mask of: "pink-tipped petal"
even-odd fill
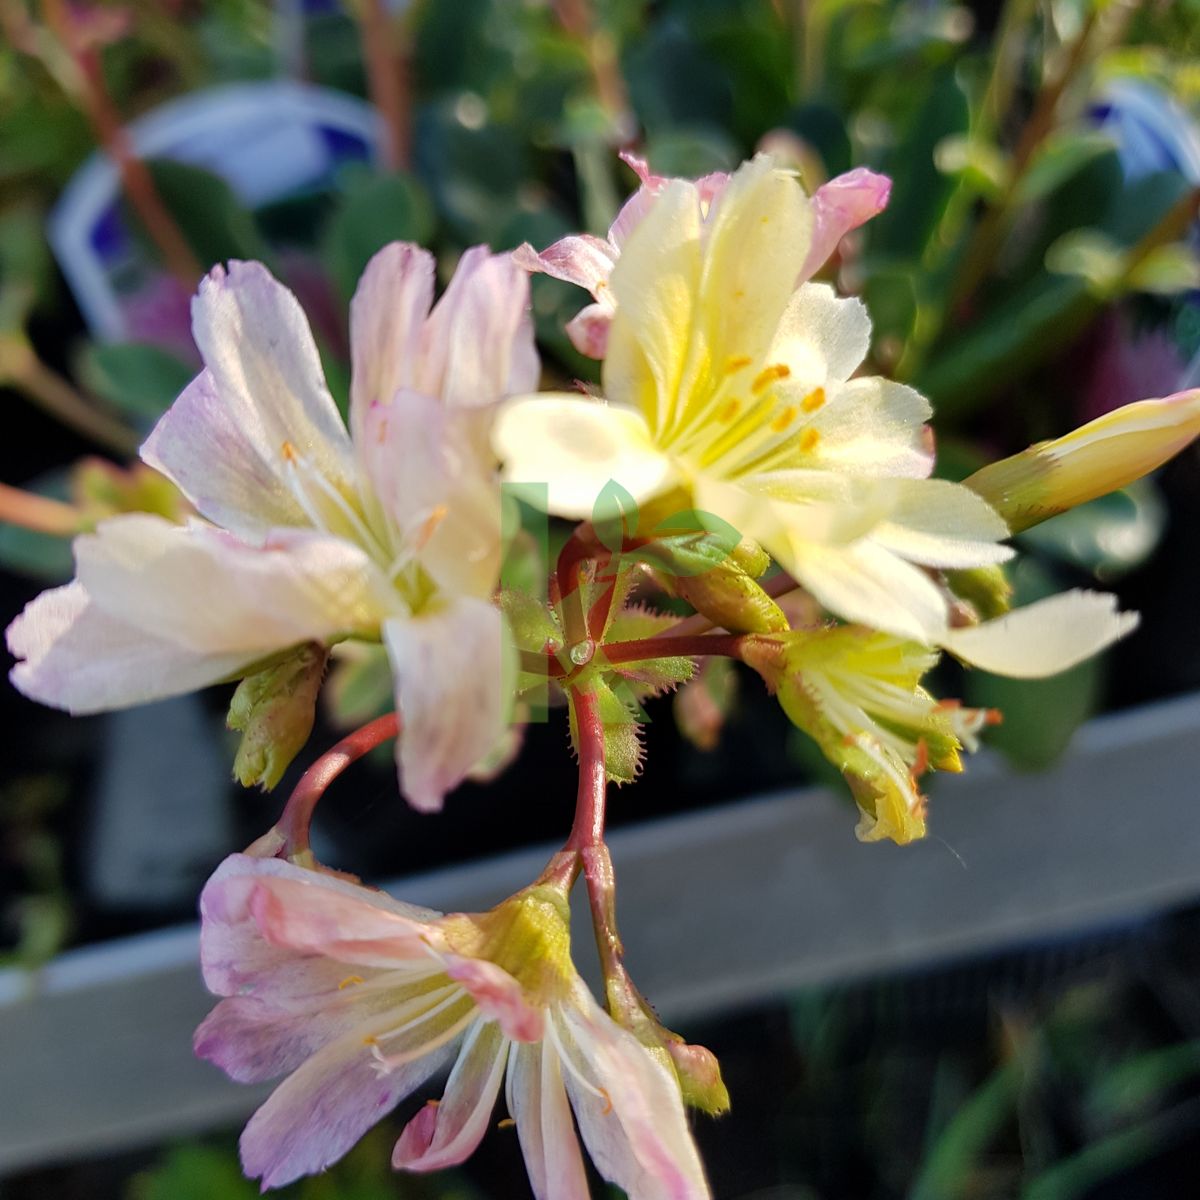
[[[287,487],[285,445],[295,447],[331,486],[349,496],[354,490],[354,463],[349,437],[327,387],[312,332],[296,298],[259,263],[233,261],[227,269],[216,266],[202,282],[193,306],[193,333],[207,368],[160,420],[142,448],[142,459],[174,480],[204,516],[245,537],[255,537],[277,524],[309,524]]]
[[[859,167],[836,177],[818,188],[811,198],[814,217],[812,240],[800,278],[801,282],[811,277],[832,255],[844,236],[883,211],[889,200],[892,182],[889,177]]]
[[[510,1113],[515,1121],[530,1182],[536,1200],[588,1200],[589,1194],[583,1161],[562,1077],[559,1056],[539,1043],[515,1046],[511,1049],[507,1088],[507,1100]]]
[[[261,1178],[263,1190],[282,1186],[303,1176],[321,1171],[343,1156],[366,1131],[439,1070],[454,1052],[453,1041],[392,1069],[384,1070],[372,1053],[372,1039],[386,1035],[392,1019],[386,1016],[367,1022],[319,1050],[278,1087],[247,1124],[240,1141],[243,1168],[249,1177]]]
[[[335,989],[347,974],[344,964],[266,940],[254,911],[253,902],[260,886],[287,885],[308,890],[301,895],[304,907],[321,907],[324,898],[365,907],[409,925],[433,927],[438,913],[400,903],[383,893],[319,871],[310,870],[279,859],[265,859],[235,853],[224,860],[207,883],[200,897],[201,926],[200,947],[204,980],[211,992],[225,996],[253,996],[280,1008],[300,1008],[310,1003],[313,997]]]
[[[417,1172],[433,1171],[461,1163],[475,1150],[487,1130],[503,1076],[510,1044],[495,1023],[479,1021],[467,1034],[440,1104],[427,1104],[406,1126],[396,1144],[392,1159],[392,1167]]]
[[[146,629],[100,610],[79,582],[43,592],[7,627],[7,647],[18,661],[9,674],[14,687],[29,698],[78,715],[131,706],[187,692],[216,682],[249,665],[256,655],[244,653],[207,654],[153,636]]]
[[[383,637],[393,669],[397,707],[403,723],[396,749],[401,789],[410,804],[422,811],[438,811],[446,793],[456,787],[492,750],[503,733],[510,706],[508,691],[513,677],[515,653],[505,635],[500,611],[486,600],[460,596],[438,608],[410,618],[393,618],[383,625]]]
[[[464,252],[450,284],[433,309],[423,331],[419,366],[415,386],[455,407],[476,408],[493,403],[504,396],[536,389],[540,370],[528,309],[529,279],[510,254],[491,254],[485,246],[476,246]]]
[[[389,405],[398,389],[411,387],[415,381],[422,330],[433,301],[435,266],[432,254],[413,244],[396,242],[386,246],[372,257],[360,280],[350,306],[350,331],[352,364],[350,416],[355,445],[360,454],[370,445],[370,437],[363,427],[366,415],[374,405]]]
[[[446,958],[446,971],[451,978],[462,984],[471,995],[483,1013],[497,1021],[505,1036],[519,1042],[535,1042],[544,1035],[544,1011],[530,1005],[519,982],[497,965],[486,960],[452,956]]]
[[[388,969],[425,969],[430,961],[429,949],[441,943],[436,927],[378,907],[365,896],[349,896],[296,880],[263,878],[251,883],[252,891],[246,903],[266,942],[304,954],[324,955],[342,962]]]
[[[613,310],[608,304],[595,303],[587,306],[566,324],[565,329],[575,349],[585,356],[599,360],[605,358],[609,331],[612,322]]]
[[[573,1068],[562,1072],[585,1145],[602,1176],[623,1189],[631,1200],[706,1200],[711,1194],[687,1124],[677,1080],[634,1036],[615,1024],[580,983],[570,1004],[560,1011],[559,1039],[566,1054],[571,1055]]]
[[[567,236],[539,253],[526,243],[513,252],[513,261],[526,271],[543,273],[586,289],[598,300],[606,284],[616,258],[616,252],[610,242],[589,234]]]

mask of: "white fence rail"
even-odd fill
[[[666,1017],[686,1032],[689,1018],[782,995],[795,987],[895,970],[1126,920],[1200,898],[1200,697],[1187,697],[1090,722],[1056,770],[1037,776],[1014,775],[993,759],[978,759],[965,776],[941,781],[933,807],[933,838],[913,847],[861,846],[852,839],[852,815],[826,791],[812,789],[760,798],[619,831],[612,838],[622,925],[633,975]],[[188,926],[69,952],[35,976],[0,971],[0,1171],[144,1144],[240,1119],[264,1092],[234,1085],[190,1053],[191,1031],[210,1006],[195,965],[197,929]],[[484,909],[536,875],[549,853],[548,846],[407,879],[393,888],[407,900],[439,909]]]

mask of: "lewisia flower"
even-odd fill
[[[210,272],[193,304],[193,334],[206,366],[163,417],[142,448],[142,459],[175,482],[202,516],[181,526],[148,513],[118,516],[75,542],[77,579],[36,599],[7,631],[15,686],[34,699],[80,714],[133,705],[253,672],[266,659],[313,642],[329,645],[347,637],[382,639],[391,659],[405,732],[398,745],[402,790],[417,807],[432,808],[491,748],[503,728],[501,615],[491,602],[500,560],[499,505],[487,429],[494,400],[536,386],[538,367],[527,310],[527,278],[507,257],[469,249],[443,297],[433,307],[434,258],[416,246],[396,243],[373,257],[351,305],[352,380],[349,436],[324,380],[316,344],[298,301],[259,264],[236,262]]]
[[[628,238],[607,282],[615,303],[603,371],[604,401],[577,395],[543,395],[513,399],[499,416],[493,437],[512,483],[544,484],[549,510],[569,517],[588,517],[603,486],[613,478],[639,502],[674,511],[691,507],[714,513],[763,545],[824,607],[838,616],[927,644],[943,642],[949,632],[949,600],[927,568],[973,568],[1009,559],[1006,523],[981,497],[961,485],[927,478],[932,468],[926,400],[911,388],[879,377],[851,378],[869,350],[870,321],[859,300],[837,298],[829,286],[797,282],[808,268],[815,221],[813,205],[791,177],[762,156],[740,168],[707,206],[699,186],[678,179],[666,184]],[[1119,635],[1110,607],[1103,600],[1082,602],[1074,638],[1091,653]],[[980,649],[988,634],[977,631],[974,645]],[[1005,640],[1023,627],[1008,625]]]
[[[565,328],[577,350],[593,358],[605,357],[609,327],[617,304],[608,280],[628,238],[672,180],[652,173],[645,160],[624,151],[619,157],[635,171],[642,184],[621,209],[604,239],[588,234],[566,236],[540,253],[527,243],[514,252],[514,259],[525,268],[573,283],[591,292],[595,302],[581,310]],[[811,197],[812,233],[807,255],[796,284],[811,278],[836,249],[842,238],[884,209],[890,196],[891,179],[858,167],[820,186]],[[706,215],[729,182],[730,175],[718,171],[694,181],[699,204]]]
[[[219,867],[202,894],[201,952],[205,981],[223,999],[196,1032],[195,1050],[242,1083],[288,1076],[250,1120],[240,1140],[244,1169],[269,1189],[324,1169],[343,1155],[373,1125],[441,1069],[451,1067],[441,1103],[430,1102],[409,1121],[396,1144],[392,1162],[399,1168],[425,1172],[458,1163],[470,1155],[486,1132],[502,1082],[538,1200],[579,1200],[589,1194],[571,1112],[598,1171],[635,1200],[689,1200],[709,1196],[672,1070],[600,1009],[571,966],[566,896],[557,887],[535,885],[486,914],[439,916],[330,875],[276,860],[233,855]]]
[[[960,749],[977,750],[979,732],[999,714],[939,701],[919,685],[939,657],[936,650],[858,626],[833,627],[752,638],[744,652],[747,661],[760,670],[793,723],[814,739],[826,758],[844,774],[862,814],[856,833],[863,842],[890,839],[902,844],[925,835],[925,802],[916,780],[928,769],[961,772]]]

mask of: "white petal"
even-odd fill
[[[252,1117],[240,1139],[241,1161],[248,1177],[261,1177],[263,1189],[277,1187],[325,1169],[348,1151],[369,1129],[445,1064],[454,1049],[453,1042],[383,1074],[364,1039],[388,1033],[395,1023],[394,1013],[375,1017],[324,1047],[286,1079]]]
[[[565,329],[572,344],[581,354],[599,360],[606,357],[608,336],[612,320],[613,309],[610,304],[594,303],[583,308],[566,324]]]
[[[231,262],[228,271],[216,266],[202,282],[193,306],[193,333],[207,368],[161,419],[142,448],[142,459],[171,478],[206,517],[244,536],[257,536],[276,524],[308,525],[307,517],[292,498],[285,474],[288,452],[298,454],[346,498],[355,495],[355,473],[349,437],[326,386],[317,349],[304,314],[294,296],[257,263]]]
[[[494,1022],[478,1021],[465,1037],[461,1051],[450,1075],[440,1104],[426,1107],[405,1128],[396,1144],[391,1165],[397,1169],[425,1172],[460,1164],[475,1150],[486,1132],[504,1074],[510,1044]]]
[[[927,643],[937,640],[945,632],[948,616],[946,597],[923,571],[867,538],[846,547],[831,547],[799,542],[777,549],[767,540],[763,544],[823,606],[843,619]]]
[[[361,549],[339,539],[302,531],[278,531],[261,547],[251,546],[224,532],[197,522],[181,527],[151,514],[126,514],[101,523],[95,533],[76,539],[77,576],[94,602],[102,611],[142,628],[148,635],[175,643],[194,652],[216,655],[264,655],[303,642],[352,633],[374,635],[385,615],[399,603],[375,566]]]
[[[1037,602],[977,626],[950,630],[941,638],[941,644],[965,662],[992,672],[1016,678],[1041,678],[1069,669],[1117,641],[1138,626],[1137,612],[1118,612],[1114,595],[1073,590]]]
[[[548,394],[514,400],[502,408],[493,431],[493,443],[503,462],[503,479],[536,504],[545,504],[551,513],[578,519],[591,517],[599,493],[613,479],[640,501],[666,490],[675,479],[671,462],[654,447],[645,420],[634,409],[573,396]]]
[[[396,618],[384,623],[383,634],[395,677],[396,701],[402,724],[396,747],[401,789],[409,803],[423,811],[439,810],[445,793],[454,788],[491,749],[503,732],[510,708],[509,692],[515,669],[499,610],[484,600],[460,597],[441,608],[409,618]]]
[[[562,1071],[585,1145],[602,1177],[623,1189],[631,1200],[704,1200],[711,1195],[685,1117],[677,1078],[631,1035],[604,1013],[581,984],[569,1004],[562,1009],[559,1030],[565,1053],[571,1055],[574,1068]]]
[[[925,480],[896,479],[890,484],[895,490],[895,503],[887,518],[872,534],[872,541],[894,551],[909,561],[928,566],[947,568],[982,566],[1006,561],[1013,556],[1013,548],[1000,544],[1008,535],[1008,528],[1002,518],[982,499],[962,485],[943,480]]]
[[[244,654],[207,655],[152,636],[143,629],[97,609],[82,585],[76,582],[41,594],[11,623],[6,634],[9,651],[19,660],[9,675],[15,687],[29,698],[79,715],[135,705],[201,688],[237,673],[257,657]]]
[[[869,348],[871,325],[866,308],[858,298],[839,299],[829,285],[808,283],[796,290],[781,317],[768,355],[770,362],[788,365],[797,387],[810,388],[847,380],[863,361]]]
[[[878,377],[863,377],[830,389],[827,404],[813,416],[807,427],[816,431],[820,439],[811,457],[824,466],[848,473],[926,478],[933,467],[933,455],[927,445],[925,423],[932,413],[928,401],[912,388]]]
[[[589,1194],[581,1151],[572,1121],[558,1055],[540,1043],[514,1045],[511,1054],[507,1087],[508,1107],[517,1129],[531,1187],[536,1200],[588,1200]]]
[[[474,407],[491,403],[504,396],[531,391],[537,386],[540,371],[529,313],[529,283],[527,274],[514,262],[511,254],[491,254],[485,246],[476,246],[463,253],[452,280],[425,324],[416,387],[455,406]]]
[[[433,300],[435,265],[432,254],[410,243],[391,243],[375,254],[367,265],[350,305],[350,331],[352,366],[350,416],[355,445],[361,450],[365,443],[364,418],[371,405],[388,405],[399,388],[412,386],[416,375],[422,329]]]

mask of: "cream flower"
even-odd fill
[[[493,438],[512,484],[544,484],[549,509],[566,517],[588,517],[601,488],[613,478],[639,501],[712,511],[763,545],[824,607],[838,616],[927,644],[942,643],[950,632],[948,598],[927,569],[987,566],[1010,558],[1005,521],[979,496],[961,485],[930,479],[929,403],[909,387],[878,377],[852,377],[869,349],[870,321],[860,301],[838,298],[827,285],[795,284],[808,264],[814,224],[812,204],[790,176],[761,156],[739,170],[708,206],[696,185],[674,180],[663,189],[624,247],[608,281],[615,303],[603,374],[605,402],[575,395],[543,395],[512,400],[499,416]],[[1096,634],[1088,653],[1120,634],[1095,608],[1079,626],[1080,636]]]
[[[409,1121],[396,1145],[392,1163],[403,1170],[428,1171],[460,1163],[472,1153],[488,1129],[502,1081],[537,1200],[585,1200],[589,1192],[571,1111],[598,1171],[635,1200],[703,1200],[710,1194],[686,1122],[678,1081],[666,1065],[601,1010],[571,965],[566,897],[554,887],[533,887],[485,914],[443,916],[395,902],[382,893],[278,860],[233,855],[219,868],[202,893],[201,955],[206,984],[223,999],[195,1033],[196,1051],[242,1083],[288,1075],[246,1126],[240,1143],[244,1169],[269,1189],[322,1170],[342,1156],[373,1125],[441,1069],[451,1067],[441,1102],[428,1104]]]
[[[645,160],[625,151],[619,156],[636,172],[642,184],[622,207],[604,239],[588,234],[567,236],[540,253],[527,243],[514,252],[514,260],[530,271],[541,272],[590,290],[595,302],[582,310],[565,327],[576,349],[592,358],[604,358],[616,300],[608,280],[627,240],[652,207],[655,199],[672,181],[651,172]],[[891,179],[859,167],[820,186],[811,197],[813,228],[808,253],[796,282],[806,281],[825,263],[845,235],[879,213],[888,203]],[[730,181],[729,174],[716,172],[693,181],[702,210],[706,213]]]
[[[500,565],[499,500],[486,433],[494,400],[535,386],[538,369],[526,307],[528,281],[510,259],[478,248],[466,252],[446,293],[433,308],[433,256],[412,245],[392,244],[371,260],[352,303],[351,441],[325,383],[316,344],[299,304],[260,264],[235,262],[210,272],[193,304],[193,330],[206,367],[162,418],[141,450],[143,459],[175,482],[205,519],[179,526],[144,513],[113,518],[76,542],[77,579],[36,599],[7,631],[15,686],[34,699],[80,714],[133,705],[246,674],[267,658],[307,642],[333,643],[347,637],[382,638],[392,661],[404,731],[397,748],[403,792],[417,807],[432,808],[489,751],[502,730],[506,708],[501,692],[502,618],[491,601]]]

